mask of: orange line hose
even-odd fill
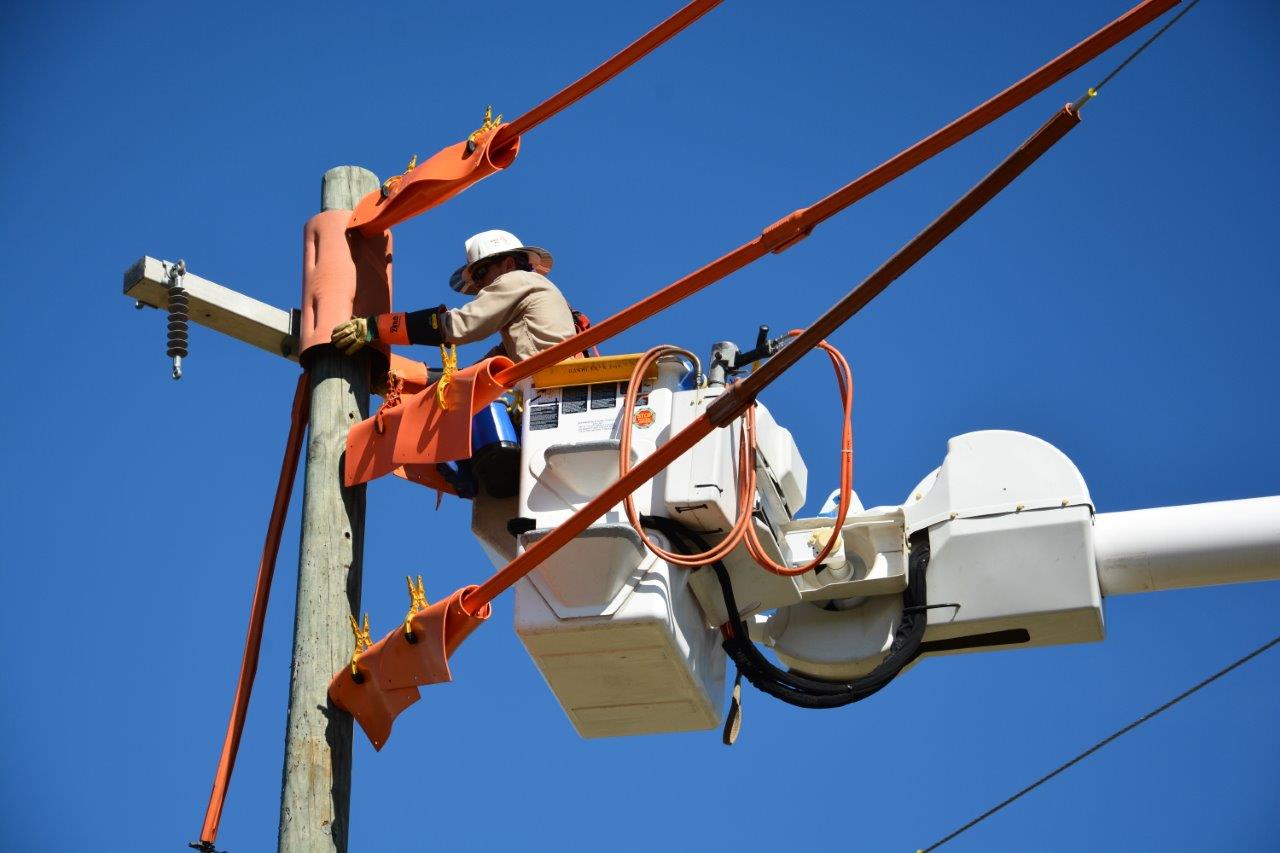
[[[292,406],[290,427],[254,591],[244,650],[231,713],[200,837],[202,846],[211,850],[216,839],[222,811],[240,742],[257,668],[266,613],[274,570],[305,434],[310,398],[310,379],[305,370],[299,377]]]
[[[1011,86],[808,208],[801,209],[768,227],[754,239],[567,340],[514,365],[496,376],[506,388],[577,353],[597,345],[679,302],[771,252],[781,251],[803,238],[821,222],[976,132],[1123,40],[1177,4],[1180,0],[1144,0],[1120,17]]]
[[[491,147],[497,150],[579,100],[613,78],[696,21],[720,4],[723,0],[694,0],[614,56],[584,76],[509,123],[499,127]]]

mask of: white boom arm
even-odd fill
[[[1280,497],[1262,498],[1098,514],[1095,519],[1094,536],[1095,558],[1102,591],[1104,596],[1192,587],[1280,579]]]

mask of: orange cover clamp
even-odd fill
[[[377,751],[389,738],[395,718],[420,698],[418,686],[452,681],[448,659],[471,633],[492,614],[491,607],[486,605],[470,615],[461,605],[462,597],[476,588],[472,586],[457,591],[447,598],[416,612],[409,620],[416,642],[410,643],[401,625],[358,657],[356,666],[362,680],[357,682],[348,666],[342,668],[331,681],[329,695],[333,704],[351,714],[365,732]]]
[[[430,465],[467,459],[472,455],[471,438],[471,421],[474,415],[498,398],[505,389],[495,381],[495,375],[513,365],[510,359],[500,356],[485,360],[453,374],[445,392],[445,406],[441,407],[434,384],[416,394],[404,396],[403,404],[381,410],[381,430],[378,417],[368,419],[350,428],[345,459],[344,482],[349,487],[390,473],[399,466]]]

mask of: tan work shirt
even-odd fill
[[[567,300],[550,280],[538,273],[515,270],[498,277],[476,294],[472,301],[461,307],[447,311],[442,320],[445,341],[461,344],[478,341],[501,331],[502,349],[513,361],[518,362],[573,336],[577,332]]]

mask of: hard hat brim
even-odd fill
[[[535,272],[544,275],[551,270],[554,260],[550,252],[543,248],[532,246],[522,246],[518,248],[496,253],[480,258],[469,264],[465,264],[457,269],[450,277],[449,284],[454,291],[461,293],[470,279],[469,270],[479,264],[491,262],[502,257],[522,252],[526,254]]]

